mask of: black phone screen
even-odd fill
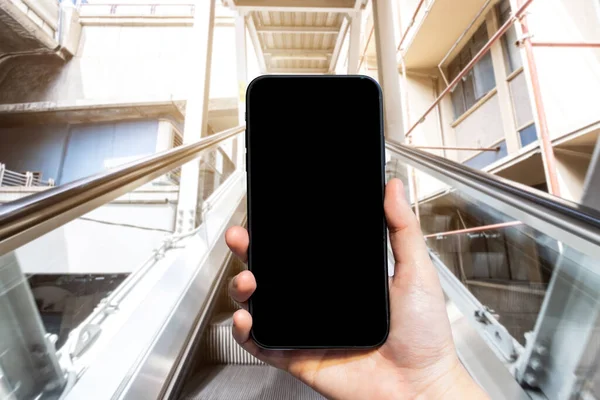
[[[254,80],[247,90],[247,141],[249,268],[255,275],[258,287],[250,300],[249,310],[253,318],[252,338],[262,347],[287,349],[302,348],[349,348],[378,346],[386,339],[389,325],[386,227],[383,209],[384,183],[384,144],[382,122],[382,99],[380,87],[372,78],[360,76],[263,76]]]

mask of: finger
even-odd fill
[[[402,273],[410,273],[409,269],[424,265],[427,267],[431,266],[425,242],[418,222],[409,204],[406,199],[404,191],[404,186],[399,179],[391,179],[386,186],[384,206],[390,237],[390,241],[395,261],[395,267],[394,280],[401,277]]]
[[[228,246],[234,254],[238,257],[244,262],[246,262],[248,257],[247,256],[248,252],[249,240],[248,232],[243,227],[235,226],[228,229],[225,235],[225,239]]]
[[[250,333],[252,325],[252,317],[247,310],[238,310],[233,315],[233,321],[232,334],[237,343],[249,353],[260,360],[275,367],[287,370],[290,356],[283,351],[266,350],[259,347],[250,337]]]
[[[244,309],[247,309],[247,301],[254,292],[256,288],[256,281],[253,274],[250,271],[246,270],[241,272],[232,279],[229,284],[229,294],[233,300],[240,304]]]

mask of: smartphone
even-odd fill
[[[384,145],[381,90],[377,82],[366,76],[270,76],[257,77],[247,88],[246,129],[246,145],[249,251],[248,267],[256,278],[257,288],[249,301],[249,311],[254,319],[250,337],[261,347],[271,349],[347,348],[373,348],[385,343],[389,329],[387,254],[387,231],[383,207],[385,179],[384,172]]]

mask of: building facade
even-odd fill
[[[600,129],[600,6],[599,0],[318,0],[265,2],[256,0],[190,1],[172,0],[82,1],[0,0],[0,205],[60,186],[67,187],[131,163],[244,125],[245,90],[251,79],[262,74],[364,74],[377,79],[383,88],[386,138],[571,202],[594,207],[589,201],[596,143]],[[56,335],[53,345],[60,349],[107,297],[149,266],[166,262],[165,251],[189,231],[210,237],[210,226],[204,225],[215,208],[214,194],[243,169],[243,138],[237,137],[203,155],[199,162],[185,164],[104,205],[0,257],[0,306],[10,293],[13,276],[24,277],[17,286],[37,311],[47,333]],[[405,178],[413,208],[420,220],[430,250],[500,326],[518,351],[524,351],[539,320],[564,248],[561,244],[455,190],[429,175],[406,166],[388,154],[388,172]],[[34,378],[23,381],[19,398],[31,398],[41,390]],[[598,334],[586,337],[589,355],[600,350]],[[0,358],[0,376],[22,376]],[[0,309],[1,320],[15,317],[9,306]],[[514,372],[521,384],[537,388],[535,383]],[[0,353],[18,338],[0,340]],[[584,383],[595,382],[596,368],[586,366],[594,375]],[[281,143],[294,145],[282,130]],[[568,390],[584,385],[579,381],[569,383]],[[11,361],[26,355],[8,353]],[[596,395],[598,391],[594,385],[585,389]]]

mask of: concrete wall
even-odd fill
[[[30,171],[40,171],[44,180],[51,178],[60,184],[91,175],[100,171],[155,152],[156,148],[158,121],[154,120],[124,121],[111,123],[72,125],[63,124],[8,128],[0,128],[0,162],[6,164],[7,169],[19,172]]]
[[[0,162],[6,165],[7,169],[18,172],[31,171],[37,171],[42,172],[42,179],[46,180],[58,178],[68,134],[68,124],[58,124],[56,125],[41,125],[28,127],[8,128],[0,128]]]
[[[579,155],[569,155],[556,150],[555,154],[558,178],[561,189],[561,197],[579,203],[583,192],[584,184],[587,171],[590,164],[590,158]]]
[[[502,123],[502,119],[500,111],[500,107],[497,95],[493,95],[490,99],[456,125],[454,129],[456,137],[456,145],[460,147],[486,147],[490,146],[497,141],[504,138],[505,135]],[[462,161],[478,153],[477,152],[465,151],[461,151],[458,159]]]
[[[154,153],[156,148],[158,121],[126,121],[116,123],[92,125],[76,125],[71,127],[69,142],[64,160],[64,165],[59,183],[66,183],[92,174]]]
[[[160,204],[109,204],[89,213],[82,218],[67,224],[16,250],[16,254],[23,272],[28,274],[99,273],[125,273],[132,272],[151,255],[151,251],[160,245],[162,239],[174,230],[176,204]]]
[[[551,136],[556,137],[576,130],[600,120],[598,105],[600,101],[600,49],[581,49],[543,48],[535,47],[534,52],[538,66],[540,83]],[[534,35],[534,40],[540,42],[600,42],[599,15],[598,6],[595,1],[585,0],[547,0],[539,2],[533,2],[531,8],[530,29]]]
[[[435,85],[438,83],[429,77],[416,76],[410,73],[407,74],[408,106],[409,110],[408,127],[414,125],[436,98],[435,94]],[[412,135],[413,145],[438,146],[442,146],[442,141],[438,124],[438,118],[437,111],[433,110],[423,122],[417,126]],[[442,156],[443,154],[442,150],[426,150],[432,153]]]
[[[36,74],[27,74],[27,70],[37,68],[39,63],[50,62],[39,58],[26,63],[22,63],[8,74],[0,86],[0,101],[5,104],[44,101],[55,101],[70,102],[82,99],[109,100],[154,99],[186,99],[186,68],[190,45],[190,27],[164,26],[143,27],[127,26],[83,26],[79,48],[75,57],[63,66],[52,66],[52,74],[42,79],[23,79],[24,75],[35,78]]]

